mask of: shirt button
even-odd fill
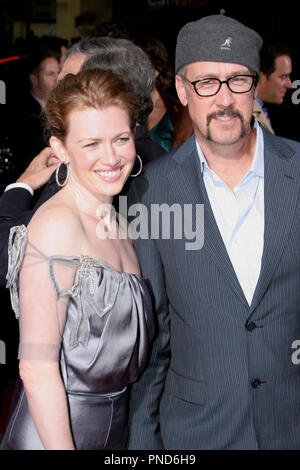
[[[250,322],[246,324],[246,329],[250,332],[251,332],[258,327],[257,326],[254,322]]]
[[[254,379],[251,383],[252,388],[256,388],[255,389],[261,386],[263,382],[259,379]]]

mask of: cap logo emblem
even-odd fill
[[[221,46],[221,50],[231,50],[232,42],[232,38],[230,37],[229,36]]]

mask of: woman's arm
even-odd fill
[[[19,366],[20,370],[20,375],[23,381],[28,401],[30,412],[36,428],[43,445],[46,450],[75,450],[75,448],[70,428],[68,408],[66,393],[60,374],[58,362],[52,361],[20,360]]]
[[[77,247],[73,244],[72,239],[78,240],[80,237],[74,216],[58,206],[50,210],[43,210],[36,214],[30,223],[28,229],[28,243],[19,276],[20,327],[20,345],[19,350],[20,366],[20,374],[24,384],[31,415],[40,438],[46,450],[54,449],[65,450],[75,449],[72,437],[66,391],[60,372],[59,363],[60,351],[63,332],[66,319],[69,295],[58,296],[55,286],[60,290],[70,289],[74,282],[77,265],[66,261],[64,257],[73,254],[77,255]],[[50,259],[54,255],[60,255],[63,259]]]

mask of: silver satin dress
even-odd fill
[[[49,264],[49,272],[57,298],[66,294],[70,295],[60,354],[60,368],[67,394],[71,427],[75,445],[77,450],[119,450],[125,448],[127,436],[127,421],[128,393],[127,386],[136,380],[144,368],[150,344],[154,334],[152,300],[146,281],[136,275],[120,272],[103,262],[87,256],[77,257],[46,257]],[[0,450],[42,450],[43,446],[30,415],[26,395],[23,389],[0,446]],[[17,317],[19,312],[18,299],[18,275],[27,243],[27,230],[25,226],[19,226],[11,229],[9,248],[9,266],[7,278],[11,294],[12,305]],[[71,289],[60,291],[55,279],[53,265],[57,259],[78,265],[75,282]]]

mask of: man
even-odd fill
[[[257,89],[257,96],[254,111],[254,113],[257,118],[265,127],[273,132],[272,126],[268,112],[264,103],[271,103],[279,105],[283,103],[286,93],[292,86],[290,76],[292,69],[292,62],[289,50],[283,45],[277,42],[271,42],[267,39],[263,44],[260,55],[261,60],[260,64],[260,78]]]
[[[137,153],[139,154],[145,163],[165,153],[161,147],[150,139],[149,135],[142,124],[152,109],[152,104],[150,96],[155,83],[155,73],[150,61],[145,53],[131,42],[127,40],[111,38],[89,38],[75,44],[68,52],[62,69],[59,75],[59,80],[69,73],[77,74],[85,62],[90,62],[84,66],[92,68],[102,66],[102,68],[112,70],[122,78],[128,85],[128,89],[141,97],[141,106],[139,110],[138,120],[140,124],[137,128],[135,139]],[[45,148],[18,179],[16,183],[9,185],[4,193],[0,198],[0,251],[1,255],[0,270],[0,285],[5,286],[7,269],[7,245],[10,228],[15,225],[28,223],[33,214],[32,207],[32,193],[46,183],[57,164],[49,148]],[[50,181],[44,189],[33,210],[35,210],[46,200],[59,190],[55,180],[55,176],[53,173]],[[91,60],[95,57],[95,61]]]
[[[24,170],[29,162],[45,147],[43,135],[43,124],[41,118],[41,112],[44,107],[50,93],[57,83],[57,79],[60,68],[59,55],[55,52],[43,48],[38,50],[29,57],[28,62],[28,75],[30,83],[30,90],[15,106],[13,118],[14,134],[18,129],[17,150],[16,148],[20,172]]]
[[[299,368],[292,359],[293,348],[300,332],[299,232],[300,144],[274,136],[252,120],[252,115],[259,69],[259,50],[262,41],[257,33],[229,17],[213,15],[185,25],[179,32],[176,49],[176,88],[182,104],[187,105],[193,123],[195,136],[163,158],[151,162],[131,186],[128,205],[139,202],[144,224],[143,239],[136,237],[135,246],[143,276],[148,279],[153,290],[158,318],[158,331],[149,365],[131,391],[129,449],[298,449],[300,445],[300,407]],[[161,231],[170,223],[170,238],[157,237],[157,220],[152,214],[158,206],[165,216]],[[192,225],[195,238],[204,230],[204,245],[193,246],[188,228]],[[204,210],[204,223],[195,213],[200,204]],[[167,208],[173,208],[175,217],[167,219]],[[187,216],[176,222],[180,207]],[[183,237],[178,237],[181,226]]]
[[[29,74],[29,78],[31,85],[31,95],[40,106],[44,108],[51,91],[52,91],[56,84],[60,68],[59,61],[59,55],[52,51],[40,51],[31,57]]]

